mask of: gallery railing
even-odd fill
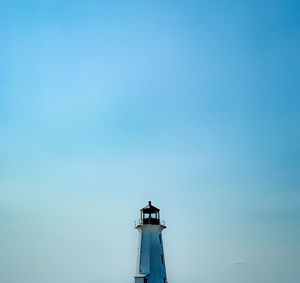
[[[135,227],[136,227],[140,225],[152,224],[153,225],[160,225],[165,226],[165,221],[163,221],[159,219],[149,218],[145,219],[140,219],[135,221]]]

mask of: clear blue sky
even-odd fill
[[[300,82],[300,2],[288,0],[268,1],[88,1],[25,1],[1,0],[0,5],[0,276],[0,282],[7,283],[107,283],[133,282],[136,258],[137,236],[133,223],[148,200],[161,208],[168,227],[164,235],[167,271],[170,283],[298,283],[300,279],[300,187],[300,128]]]

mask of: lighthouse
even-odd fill
[[[135,278],[135,283],[167,283],[166,271],[162,236],[162,232],[166,227],[164,222],[160,220],[160,210],[151,204],[151,201],[149,201],[148,205],[140,210],[140,219],[136,223],[135,228],[139,231],[138,253],[137,262],[137,266]]]

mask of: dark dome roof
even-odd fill
[[[148,205],[141,209],[142,212],[147,213],[153,213],[158,212],[161,210],[157,208],[151,204],[151,200],[150,202],[149,200]]]

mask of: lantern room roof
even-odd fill
[[[145,213],[153,213],[158,212],[161,210],[157,208],[151,204],[151,201],[149,201],[147,206],[146,206],[139,211],[141,211]]]

